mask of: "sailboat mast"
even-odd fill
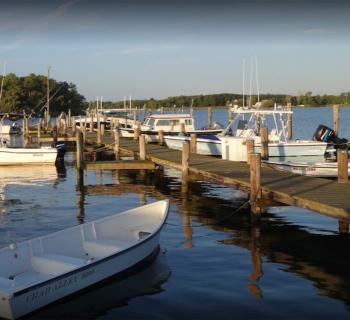
[[[253,65],[253,61],[251,57],[250,62],[250,82],[249,97],[249,108],[253,107],[252,106],[252,102],[251,98],[252,92],[252,79]]]
[[[257,94],[258,102],[260,102],[259,84],[258,69],[258,65],[257,56],[255,56],[255,60],[256,72],[256,80],[257,90]]]
[[[0,102],[2,98],[3,88],[4,82],[6,74],[6,62],[4,62],[3,74],[1,83],[0,92]]]
[[[243,65],[242,67],[243,73],[242,77],[243,75],[243,86],[242,90],[243,92],[242,103],[242,107],[246,106],[245,105],[245,59],[243,59]]]
[[[50,113],[50,89],[49,85],[50,73],[51,66],[48,66],[47,75],[47,112],[49,116]]]

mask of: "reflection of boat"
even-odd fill
[[[167,217],[169,204],[167,200],[164,200],[87,223],[17,244],[12,244],[0,251],[0,316],[7,318],[17,318],[45,306],[50,303],[125,271],[146,259],[157,251],[160,233]]]
[[[263,162],[268,166],[278,170],[285,171],[293,173],[307,176],[322,177],[337,177],[338,173],[338,166],[337,162],[325,162],[303,161],[274,161],[268,160]],[[350,175],[350,162],[349,164],[348,174]]]
[[[194,133],[199,134],[214,135],[222,132],[224,130],[222,128],[208,129],[195,129],[194,118],[189,114],[183,114],[157,114],[151,115],[145,119],[144,123],[141,126],[141,134],[147,135],[147,139],[151,141],[156,141],[159,131],[163,131],[164,136],[169,135],[177,135],[181,133],[189,134]],[[134,128],[121,128],[121,136],[126,137],[132,137],[134,134]]]
[[[166,254],[159,253],[154,257],[155,259],[149,266],[135,274],[131,275],[125,279],[109,281],[98,287],[87,291],[86,293],[77,295],[74,299],[57,304],[36,313],[36,317],[41,318],[71,319],[86,318],[92,319],[104,314],[108,310],[116,308],[125,303],[125,300],[148,294],[155,294],[162,291],[161,285],[168,280],[171,272],[166,261]]]

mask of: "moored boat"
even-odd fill
[[[158,249],[160,232],[167,218],[169,205],[168,200],[163,200],[94,221],[86,223],[44,236],[16,244],[11,244],[6,248],[0,249],[0,317],[12,319],[25,315],[62,298],[77,292],[124,271],[146,259]]]

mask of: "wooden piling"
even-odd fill
[[[41,137],[41,119],[38,123],[37,132],[37,134],[38,142]]]
[[[139,159],[142,160],[146,160],[146,156],[145,141],[145,135],[141,134],[139,137]]]
[[[293,115],[292,113],[288,113],[287,118],[287,139],[290,140],[292,139],[293,133],[292,129],[293,127]],[[291,103],[287,103],[287,111],[292,111],[292,107]]]
[[[94,114],[93,110],[91,110],[90,115],[90,122],[89,131],[92,132],[94,131]]]
[[[349,232],[349,221],[347,220],[338,220],[338,229],[339,233],[344,234],[348,234]]]
[[[75,136],[76,134],[76,125],[75,118],[73,115],[71,122],[72,120],[72,135]]]
[[[103,123],[101,123],[101,137],[103,137],[105,133],[105,124]]]
[[[140,123],[137,123],[136,128],[134,125],[134,140],[138,140],[139,138],[140,133],[141,129],[140,127]]]
[[[212,127],[212,108],[210,107],[208,107],[208,129],[211,129]]]
[[[77,130],[76,137],[77,141],[76,139],[76,166],[78,171],[82,171],[83,169],[83,159],[84,145],[84,141],[83,134],[81,130]]]
[[[340,108],[339,110],[339,105],[334,105],[333,108],[333,130],[334,130],[336,135],[338,135],[339,131],[339,114]]]
[[[184,123],[180,123],[180,133],[185,133],[185,124]]]
[[[258,153],[252,153],[254,154],[250,154],[250,199],[251,213],[256,217],[260,216],[261,210],[258,204],[258,201],[261,197],[261,155]]]
[[[188,142],[187,141],[183,143],[182,154],[182,177],[183,179],[187,179],[189,172],[189,166],[190,150],[190,146]]]
[[[97,114],[97,144],[100,145],[102,144],[101,126],[100,117],[98,113]]]
[[[162,145],[160,146],[164,145],[164,134],[163,130],[159,130],[158,133],[158,145]]]
[[[247,156],[247,165],[250,165],[250,154],[254,153],[255,151],[255,144],[254,139],[248,139],[246,140]]]
[[[348,183],[348,151],[346,150],[338,150],[337,153],[338,174],[338,183]]]
[[[55,144],[57,143],[58,135],[58,130],[56,125],[55,125],[52,130],[53,143]]]
[[[194,133],[193,133],[189,136],[191,137],[190,144],[191,153],[197,153],[197,135]]]
[[[119,128],[117,127],[114,132],[114,140],[115,144],[114,147],[114,151],[116,160],[119,160],[120,158],[120,135]]]
[[[266,160],[268,160],[269,156],[268,147],[268,128],[264,127],[261,127],[260,129],[261,147],[261,159]]]

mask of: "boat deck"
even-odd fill
[[[348,220],[350,217],[350,184],[339,184],[332,180],[308,177],[280,171],[262,165],[261,172],[261,181],[263,196],[266,198],[277,201],[284,204],[297,206],[315,211],[335,218]],[[195,154],[190,154],[189,170],[190,174],[198,174],[210,180],[213,180],[223,184],[235,186],[243,190],[250,191],[250,173],[249,168],[245,163],[229,161],[214,157]],[[171,150],[164,146],[160,146],[155,144],[146,144],[146,158],[156,164],[181,170],[181,163],[182,155],[181,151]],[[120,145],[121,151],[128,153],[138,153],[139,146],[138,142],[131,139],[120,138]],[[107,145],[112,145],[114,141],[112,137],[105,135],[102,142]],[[87,139],[96,141],[92,135],[88,135]]]

